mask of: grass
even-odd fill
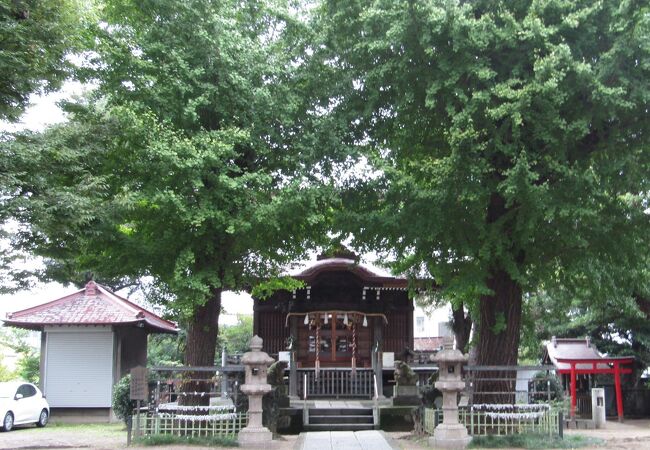
[[[114,436],[117,434],[124,434],[126,437],[126,429],[123,423],[68,423],[50,422],[46,427],[42,428],[26,426],[24,432],[32,432],[39,433],[47,431],[52,432],[64,432],[87,433],[96,436]]]
[[[50,422],[46,427],[51,429],[72,430],[95,431],[105,432],[106,431],[114,432],[115,431],[126,431],[126,426],[122,423],[72,423]]]
[[[181,445],[190,445],[216,447],[236,447],[239,446],[235,437],[221,437],[217,436],[211,437],[203,437],[181,436],[156,434],[158,435],[150,435],[133,440],[133,444],[143,446]]]
[[[469,448],[512,448],[535,449],[568,449],[599,445],[604,442],[600,439],[587,437],[576,435],[566,436],[562,439],[557,436],[550,436],[531,434],[516,434],[518,435],[498,436],[491,435],[485,436],[475,436],[470,444]]]

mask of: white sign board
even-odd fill
[[[390,368],[394,367],[395,361],[395,353],[393,352],[383,352],[382,355],[382,366],[385,368]]]
[[[288,367],[292,366],[291,365],[291,352],[289,351],[282,351],[278,352],[278,361],[285,361],[288,363]]]

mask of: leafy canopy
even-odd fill
[[[650,235],[648,208],[649,174],[650,17],[647,3],[636,1],[460,1],[435,0],[423,1],[327,1],[319,11],[319,22],[326,31],[321,45],[316,46],[313,64],[332,81],[329,96],[319,99],[319,106],[346,126],[345,140],[352,154],[361,152],[380,175],[361,179],[349,195],[357,208],[340,221],[365,245],[377,250],[388,249],[397,257],[398,268],[432,276],[445,288],[445,295],[471,299],[490,292],[484,282],[497,271],[504,271],[524,289],[534,289],[543,282],[575,287],[590,287],[591,298],[629,297],[635,281],[620,268],[633,271],[644,264],[641,248],[647,248]]]
[[[0,120],[17,121],[28,104],[30,94],[46,93],[59,89],[64,81],[69,77],[72,66],[67,57],[80,46],[82,22],[82,15],[86,13],[82,4],[75,0],[0,0],[0,40],[2,47],[0,54]]]
[[[247,288],[261,277],[274,274],[281,266],[303,252],[308,243],[318,238],[326,227],[330,197],[326,190],[317,189],[304,168],[302,137],[292,128],[301,105],[294,77],[302,28],[283,1],[211,2],[206,0],[145,2],[107,0],[103,5],[101,20],[93,30],[96,45],[80,75],[98,85],[89,101],[67,105],[72,121],[39,135],[22,135],[4,146],[16,175],[9,204],[25,226],[18,243],[51,260],[50,273],[64,279],[89,268],[105,278],[152,276],[162,297],[171,300],[178,311],[188,313],[214,295],[215,290]]]

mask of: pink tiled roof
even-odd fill
[[[41,329],[45,326],[68,325],[135,325],[140,324],[154,332],[177,333],[176,325],[137,305],[111,292],[107,289],[91,280],[84,289],[56,300],[31,308],[7,314],[6,325],[32,329]]]
[[[443,342],[443,337],[414,337],[414,351],[436,351],[442,348]]]

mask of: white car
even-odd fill
[[[2,421],[0,428],[4,431],[10,431],[16,425],[35,423],[38,427],[43,427],[47,424],[50,413],[50,407],[41,391],[31,383],[15,381],[17,382],[0,382],[0,417]]]

